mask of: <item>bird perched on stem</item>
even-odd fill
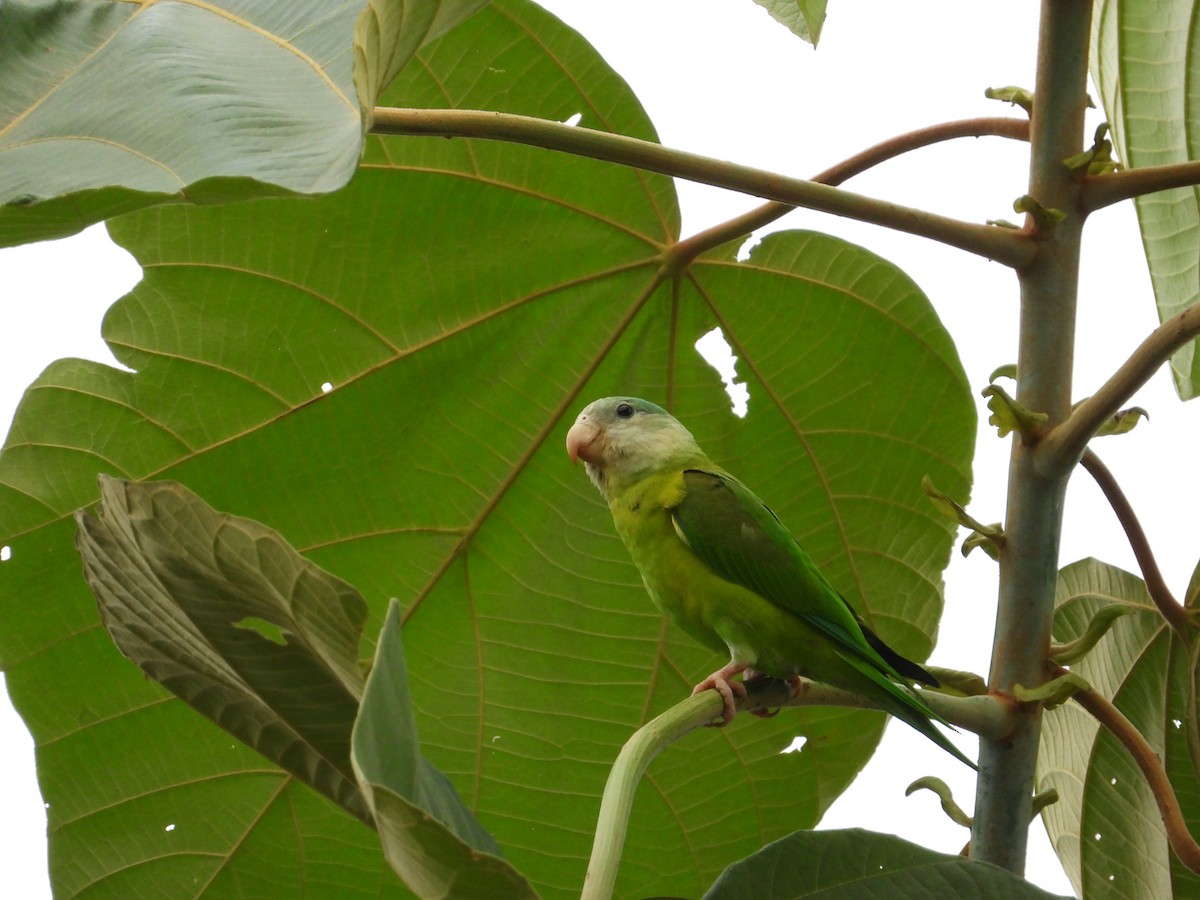
[[[975,767],[932,723],[941,720],[910,686],[913,681],[936,687],[938,682],[923,668],[894,651],[869,629],[770,510],[748,488],[706,456],[689,431],[660,406],[634,397],[609,397],[592,402],[580,414],[567,434],[566,447],[572,461],[584,460],[587,473],[609,505],[618,534],[627,547],[655,604],[689,635],[714,651],[729,654],[729,662],[694,687],[693,693],[714,688],[724,700],[722,724],[728,723],[736,713],[735,696],[746,696],[743,682],[730,679],[741,673],[744,681],[765,675],[794,683],[799,675],[860,694],[909,725],[964,762]]]

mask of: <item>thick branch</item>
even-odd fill
[[[899,135],[872,146],[814,176],[811,182],[835,186],[875,166],[908,152],[956,138],[994,136],[1027,141],[1029,136],[1029,120],[1009,117],[982,117],[943,123]],[[771,201],[732,219],[700,232],[676,244],[672,251],[679,260],[689,261],[710,249],[749,234],[780,218],[795,209],[793,204]]]
[[[1151,333],[1107,382],[1092,396],[1079,403],[1067,419],[1048,433],[1040,442],[1035,450],[1039,472],[1048,476],[1057,476],[1069,471],[1082,454],[1088,442],[1108,418],[1115,414],[1169,357],[1182,346],[1200,334],[1200,303],[1170,318]]]
[[[1158,755],[1132,723],[1106,698],[1093,689],[1077,691],[1072,697],[1125,747],[1143,773],[1154,797],[1166,830],[1168,841],[1181,863],[1194,872],[1200,873],[1200,847],[1189,832],[1177,798]],[[1053,670],[1058,676],[1067,673],[1061,667],[1053,666]]]
[[[1052,425],[1069,416],[1082,215],[1078,214],[1078,185],[1062,162],[1081,151],[1092,0],[1042,0],[1036,77],[1031,122],[1029,195],[1040,208],[1062,210],[1067,216],[1041,237],[1035,262],[1018,272],[1021,290],[1017,401],[1027,409],[1046,414]],[[1014,439],[1011,450],[1004,547],[1000,555],[1000,583],[989,687],[993,694],[1011,694],[1018,685],[1038,686],[1044,677],[1044,662],[1050,642],[1067,477],[1045,478],[1036,469],[1029,442]],[[1002,740],[981,740],[971,857],[1021,874],[1024,869],[1034,779],[1040,739],[1040,704],[1023,705],[1012,732]]]
[[[1128,500],[1110,471],[1090,449],[1085,449],[1081,459],[1082,467],[1088,471],[1106,496],[1126,534],[1143,575],[1151,599],[1172,629],[1186,642],[1190,637],[1191,623],[1186,611],[1177,601],[1169,589],[1158,567],[1147,538]]]
[[[1019,231],[965,222],[799,179],[668,148],[656,143],[530,117],[484,111],[375,108],[371,132],[382,134],[481,138],[527,144],[644,169],[891,228],[941,242],[1019,269],[1030,263],[1037,251],[1031,239]]]
[[[1085,214],[1130,198],[1178,187],[1200,185],[1200,161],[1190,161],[1182,163],[1131,169],[1085,178],[1081,190],[1081,205]]]

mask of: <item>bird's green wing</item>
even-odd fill
[[[765,504],[739,481],[725,473],[690,468],[684,472],[686,495],[671,511],[677,530],[692,551],[721,577],[748,588],[815,627],[853,655],[893,675],[935,683],[923,669],[894,652],[865,627],[839,593],[827,581],[804,550]]]
[[[868,693],[882,709],[901,719],[972,768],[974,764],[929,721],[943,721],[918,695],[891,680],[909,678],[937,687],[937,681],[920,666],[894,652],[867,628],[769,508],[739,481],[720,471],[689,469],[684,471],[685,496],[671,511],[677,532],[694,553],[719,576],[749,589],[795,615],[831,639],[844,660],[873,687]]]

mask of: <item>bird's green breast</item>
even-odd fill
[[[727,645],[714,628],[713,611],[704,582],[715,577],[695,556],[677,534],[669,512],[684,496],[683,473],[677,471],[650,476],[613,495],[609,503],[616,529],[628,549],[654,602],[672,620],[695,639],[718,652],[726,652]]]
[[[781,612],[747,589],[717,576],[684,542],[672,521],[671,510],[684,498],[683,472],[654,475],[613,496],[610,505],[617,531],[629,550],[656,605],[680,628],[708,648],[750,665],[765,664],[764,651],[772,643],[767,634],[777,631]]]
[[[675,471],[646,477],[610,496],[610,509],[619,535],[629,550],[656,605],[684,631],[710,649],[777,677],[811,673],[813,663],[821,662],[840,670],[841,661],[826,659],[832,655],[826,642],[802,621],[743,586],[721,578],[688,547],[672,521],[671,511],[685,496],[683,472]]]

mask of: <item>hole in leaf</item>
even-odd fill
[[[7,545],[0,547],[0,562],[5,562],[11,559],[12,555],[12,550],[10,546]]]
[[[1179,719],[1172,719],[1175,729],[1180,729],[1182,726],[1182,721]]]
[[[801,752],[807,741],[807,737],[803,736],[796,736],[789,745],[779,752],[784,753]]]
[[[320,385],[322,393],[328,393],[333,390],[333,386],[331,382],[325,382]]]
[[[253,631],[265,639],[281,646],[285,646],[287,642],[286,634],[280,627],[266,620],[255,617],[247,617],[233,624],[237,627]]]
[[[576,112],[565,120],[562,124],[573,127],[578,125],[582,118],[582,112]]]
[[[174,823],[166,825],[164,830],[167,832],[171,832],[175,830],[176,826]]]
[[[735,259],[740,262],[747,260],[750,256],[753,249],[757,244],[761,242],[761,237],[753,234],[746,238],[744,242],[739,247]]]
[[[721,378],[731,402],[732,411],[739,417],[745,417],[748,411],[749,391],[746,385],[737,381],[736,358],[721,329],[717,327],[703,335],[694,345],[704,360],[715,369]]]

